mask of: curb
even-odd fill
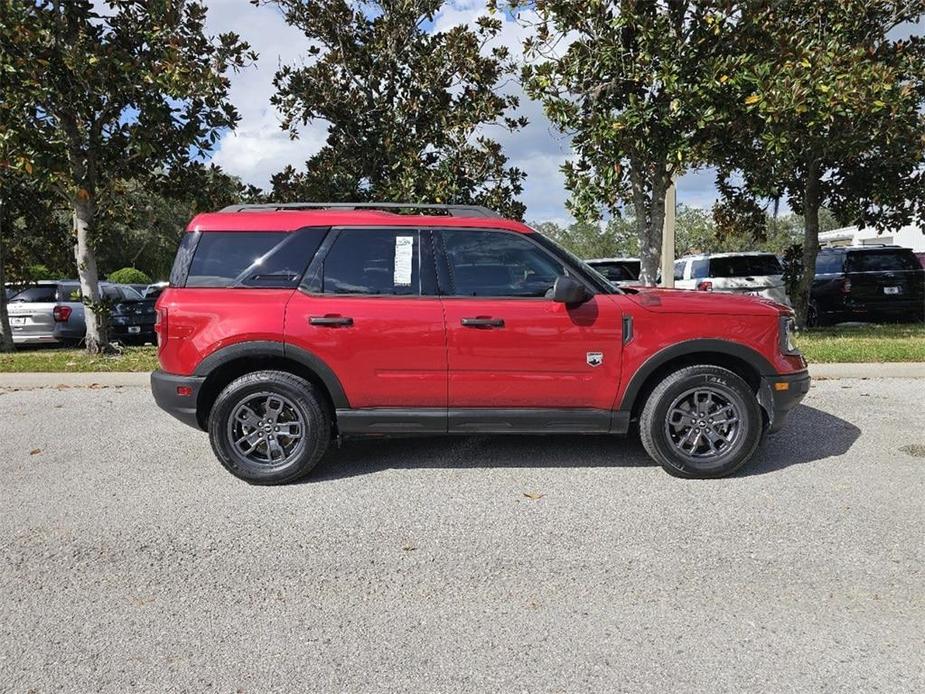
[[[104,387],[149,387],[151,375],[147,372],[107,372],[61,373],[27,372],[23,373],[0,373],[0,389],[68,388],[73,387],[99,388]],[[809,366],[810,376],[816,380],[901,378],[910,379],[925,379],[925,363],[905,362],[895,363],[845,363],[813,364]]]
[[[150,383],[150,372],[79,372],[61,373],[25,372],[23,373],[0,373],[0,389],[8,388],[21,389],[52,388],[65,388],[140,387],[148,387]]]

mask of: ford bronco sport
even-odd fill
[[[170,280],[156,305],[160,369],[150,377],[156,403],[185,423],[208,432],[216,456],[231,473],[254,484],[286,483],[310,472],[335,438],[358,435],[551,433],[624,435],[636,424],[646,451],[672,475],[704,479],[731,474],[750,459],[767,432],[777,431],[810,386],[805,361],[791,342],[792,311],[764,298],[675,290],[615,287],[589,267],[525,225],[475,206],[313,204],[239,206],[194,217],[182,239]]]

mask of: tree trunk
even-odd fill
[[[12,335],[7,306],[5,273],[4,266],[3,244],[4,216],[5,212],[2,197],[0,197],[0,352],[10,352],[14,350]]]
[[[664,169],[656,171],[651,182],[650,195],[647,194],[639,180],[634,182],[634,202],[636,209],[640,251],[640,273],[639,282],[644,286],[655,286],[661,261],[662,242],[665,211],[665,195],[667,188],[667,180]]]
[[[94,204],[88,196],[79,196],[72,201],[74,225],[76,238],[75,255],[81,291],[85,305],[86,331],[85,343],[88,353],[97,354],[109,351],[108,311],[104,310],[101,301],[96,260],[89,236],[94,214]]]
[[[811,298],[811,292],[816,270],[816,261],[819,249],[820,178],[818,161],[813,160],[808,163],[804,190],[804,236],[802,256],[802,268],[794,303],[797,325],[801,329],[806,327]]]

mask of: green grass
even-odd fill
[[[797,336],[795,340],[810,363],[858,362],[925,362],[925,325],[861,325],[807,330]],[[127,347],[121,355],[89,357],[84,350],[49,347],[23,348],[11,354],[0,354],[0,372],[147,372],[158,368],[155,347]]]
[[[884,325],[836,326],[838,327],[810,329],[797,335],[796,342],[810,363],[865,362],[925,362],[925,325],[920,324],[902,325]]]
[[[81,349],[67,349],[54,347],[22,348],[13,353],[0,353],[0,372],[148,372],[157,368],[156,348],[152,346],[146,347],[128,347],[119,355],[91,356]]]

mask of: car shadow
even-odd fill
[[[636,433],[625,438],[599,435],[502,435],[392,438],[388,437],[346,439],[340,448],[333,447],[305,482],[330,480],[374,473],[390,469],[451,468],[538,468],[647,467],[656,465],[645,452]],[[737,476],[768,474],[791,466],[812,462],[845,453],[859,436],[860,430],[851,423],[812,407],[799,406],[792,413],[783,431],[768,437],[754,458]]]

